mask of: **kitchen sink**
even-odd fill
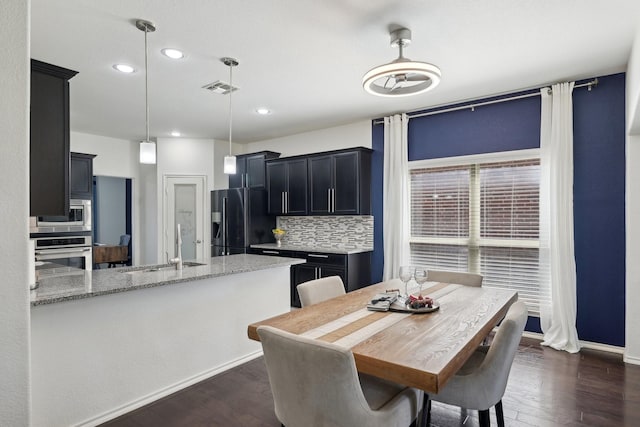
[[[175,264],[163,264],[161,265],[153,266],[149,267],[145,267],[137,269],[122,271],[123,273],[132,274],[167,271],[176,270]],[[206,264],[188,261],[183,261],[183,269],[191,267],[194,267],[206,265]]]

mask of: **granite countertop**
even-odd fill
[[[302,259],[257,255],[242,254],[213,258],[196,262],[202,265],[192,266],[185,266],[182,271],[175,270],[175,266],[160,265],[102,269],[88,271],[70,268],[41,270],[38,280],[38,287],[31,291],[31,305],[35,306],[91,297],[152,287],[167,285],[266,269],[287,266],[306,262]]]
[[[313,246],[291,245],[284,243],[280,246],[275,243],[267,243],[265,244],[255,244],[251,245],[251,248],[263,249],[280,250],[292,251],[309,252],[336,253],[334,254],[351,254],[367,252],[371,252],[373,250],[369,248],[337,248]]]

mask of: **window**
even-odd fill
[[[411,262],[429,268],[479,273],[484,276],[483,286],[516,290],[521,300],[525,301],[532,313],[539,313],[539,292],[540,270],[538,255],[539,239],[539,159],[527,153],[528,158],[509,156],[508,160],[489,159],[472,161],[467,160],[462,164],[451,164],[452,160],[411,162],[410,167],[411,231],[410,244]]]

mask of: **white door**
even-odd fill
[[[206,232],[205,227],[206,191],[206,176],[165,176],[164,231],[164,254],[169,258],[174,258],[177,254],[176,232],[178,223],[181,227],[182,245],[182,260],[204,259],[205,237]]]

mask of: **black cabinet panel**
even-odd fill
[[[70,155],[69,130],[69,81],[77,72],[31,59],[30,154],[30,215],[62,216],[68,214],[70,193],[69,188]]]
[[[71,166],[70,197],[73,199],[83,199],[87,200],[92,199],[93,188],[93,159],[96,155],[80,153],[71,153]]]
[[[268,195],[269,214],[280,215],[306,215],[307,211],[307,162],[306,158],[297,158],[289,160],[280,159],[270,161],[266,163],[266,184]]]
[[[333,173],[334,164],[332,155],[326,156],[311,157],[309,160],[310,208],[310,214],[314,215],[321,214],[326,214],[331,212],[331,200],[332,196],[331,192],[334,184]]]
[[[365,215],[370,214],[371,210],[370,204],[371,180],[370,176],[371,150],[359,148],[360,149],[344,150],[327,154],[309,156],[310,204],[309,214],[314,215]]]
[[[265,187],[265,161],[269,159],[278,158],[280,154],[269,151],[240,155],[236,157],[236,174],[229,175],[229,188],[241,188],[245,187],[250,188],[261,187]]]

